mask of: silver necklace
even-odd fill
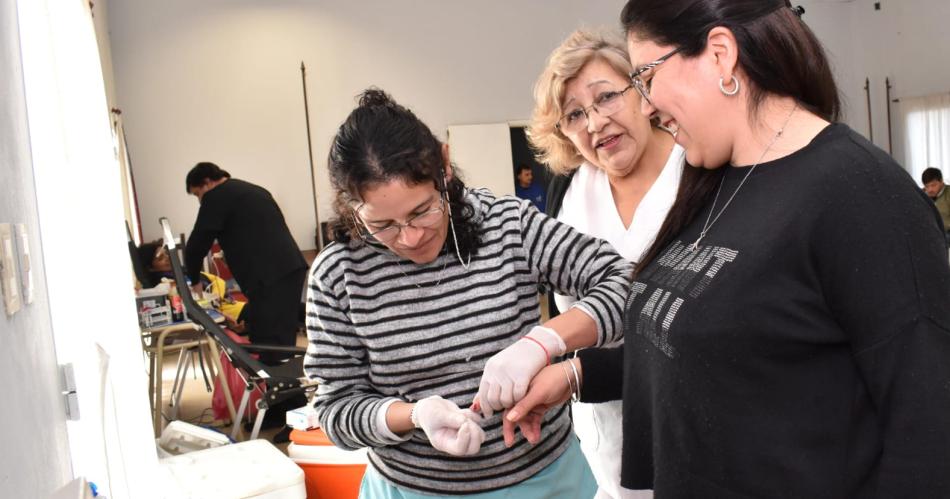
[[[728,207],[746,181],[765,156],[771,149],[774,144],[782,135],[793,114],[797,108],[797,102],[786,118],[784,122],[763,151],[758,159],[750,168],[737,187],[718,213],[713,219],[712,217],[725,179],[725,175],[723,175],[711,208],[700,234],[697,238],[688,248],[692,251],[698,250],[700,241],[706,236],[708,232]]]
[[[454,225],[451,218],[451,209],[449,209],[449,217],[450,227],[455,245],[457,258],[463,269],[468,270],[471,260],[471,253],[469,253],[467,262],[462,260],[458,246]],[[436,287],[440,284],[444,277],[444,273],[449,259],[447,245],[443,254],[445,257],[439,280],[431,287]],[[407,274],[403,270],[401,263],[397,259],[396,263],[400,271],[407,279],[411,280]],[[421,289],[424,287],[414,282],[413,283],[417,288]]]
[[[446,204],[448,212],[448,219],[458,260],[463,269],[468,270],[471,262],[471,252],[469,252],[467,261],[463,261],[461,257],[452,215],[451,207],[446,194]],[[444,277],[444,273],[449,260],[448,255],[448,250],[446,245],[444,254],[446,257],[441,271],[440,272],[440,279],[431,287],[437,287],[441,282]],[[401,273],[409,280],[411,280],[407,274],[403,271],[402,266],[397,259],[397,265]],[[423,287],[414,282],[413,283],[417,288],[422,289]]]
[[[436,287],[440,285],[445,275],[445,271],[449,258],[448,259],[447,247],[446,251],[441,254],[445,256],[443,266],[440,272],[439,280],[434,284],[428,285],[424,287]],[[398,258],[395,263],[401,274],[415,286],[419,289],[423,289],[423,286],[417,283],[405,273],[401,264]]]

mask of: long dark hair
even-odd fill
[[[829,121],[838,121],[841,110],[839,95],[829,63],[821,43],[800,17],[803,12],[801,8],[793,9],[788,0],[628,0],[621,14],[621,22],[627,33],[655,43],[679,48],[683,57],[695,57],[705,50],[708,32],[718,26],[729,28],[736,38],[738,49],[738,63],[748,78],[749,108],[753,116],[768,95],[791,97],[803,108]],[[708,202],[716,189],[723,171],[688,167],[684,171],[677,197],[655,239],[638,266],[638,271],[650,263],[693,219]]]
[[[352,207],[353,202],[360,199],[362,191],[399,178],[411,186],[431,181],[438,191],[447,195],[460,253],[472,255],[478,243],[478,231],[474,220],[474,209],[465,199],[465,186],[454,164],[451,179],[446,182],[441,143],[425,124],[408,109],[398,104],[385,92],[376,88],[369,88],[360,95],[358,105],[339,128],[332,142],[328,162],[331,183],[335,191],[333,206],[336,217],[327,223],[333,240],[346,243],[362,241],[361,230]],[[453,249],[453,237],[447,237],[446,245]]]

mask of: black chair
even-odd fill
[[[228,336],[193,298],[185,278],[181,261],[175,248],[176,243],[167,218],[162,217],[160,221],[163,231],[165,247],[168,249],[177,287],[182,298],[185,310],[190,320],[200,325],[220,347],[226,354],[245,381],[245,391],[237,411],[231,434],[231,439],[236,439],[241,430],[241,425],[250,395],[255,390],[262,391],[262,397],[257,403],[258,411],[251,434],[250,439],[256,439],[268,408],[286,400],[304,395],[315,389],[316,385],[307,380],[303,372],[303,362],[306,349],[301,347],[252,344],[239,344]],[[283,353],[293,355],[289,359],[278,365],[266,365],[255,358],[252,354],[263,352]],[[230,398],[230,392],[225,395]]]
[[[141,284],[143,288],[149,288],[154,287],[157,283],[153,282],[152,277],[143,264],[138,254],[138,247],[135,242],[128,224],[127,221],[125,225],[127,231],[128,245],[133,271],[136,278]]]

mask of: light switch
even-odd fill
[[[16,225],[17,239],[17,247],[19,255],[20,272],[22,285],[22,300],[23,304],[28,305],[32,303],[34,294],[33,278],[29,240],[29,235],[27,231],[26,225],[21,223]]]
[[[5,306],[6,314],[11,316],[21,309],[21,302],[17,272],[16,253],[14,247],[14,237],[12,224],[4,223],[0,225],[0,288],[2,288],[3,300]]]

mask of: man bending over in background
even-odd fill
[[[307,272],[307,265],[287,226],[281,211],[274,199],[266,189],[238,179],[232,179],[228,172],[209,162],[197,163],[186,177],[187,192],[196,196],[201,204],[195,224],[185,249],[185,266],[192,283],[198,283],[202,262],[216,238],[223,250],[234,278],[249,301],[245,314],[252,343],[292,346],[296,344],[296,335],[303,288]],[[263,363],[274,363],[287,356],[265,352],[261,357]]]

